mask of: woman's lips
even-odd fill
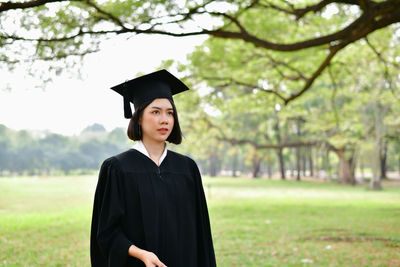
[[[168,129],[164,128],[159,129],[157,130],[162,134],[166,134],[168,131]]]

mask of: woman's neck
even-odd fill
[[[158,162],[160,158],[164,151],[165,147],[165,142],[154,142],[154,141],[143,138],[142,141],[150,157]]]

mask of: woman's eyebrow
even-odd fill
[[[150,107],[156,109],[160,109],[161,111],[162,108],[154,106]],[[167,108],[167,110],[173,110],[173,108]]]

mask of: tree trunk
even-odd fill
[[[310,146],[308,149],[309,154],[308,152],[308,155],[309,163],[310,177],[314,177],[314,169],[313,156],[312,149]]]
[[[400,177],[400,155],[398,161],[398,165],[399,179]]]
[[[340,183],[349,184],[355,185],[354,168],[352,168],[352,158],[350,159],[346,159],[344,154],[344,150],[340,149],[335,151],[337,154],[339,158],[339,169],[338,174]]]
[[[280,167],[281,179],[284,180],[286,179],[285,172],[284,160],[283,155],[283,149],[281,148],[279,149],[278,150],[279,166]]]
[[[364,163],[363,160],[360,164],[361,175],[362,177],[360,178],[364,179],[365,177],[364,167]]]
[[[303,177],[306,177],[307,176],[306,171],[307,173],[307,152],[305,148],[301,148],[301,151],[300,149],[302,156],[302,169]]]
[[[213,152],[209,158],[209,172],[211,177],[215,177],[217,174],[217,162],[216,157]]]
[[[370,189],[375,190],[382,190],[382,188],[380,180],[371,179],[370,188]]]
[[[294,176],[294,171],[296,167],[296,162],[292,160],[290,160],[290,177],[293,178]],[[291,154],[296,154],[295,151],[296,153],[296,149],[294,148],[291,149]]]
[[[283,148],[279,148],[278,150],[279,166],[280,164],[281,179],[284,180],[286,179],[285,174],[284,160],[283,155]],[[277,116],[277,120],[275,126],[276,127],[274,127],[277,134],[277,139],[279,145],[281,143],[281,139],[279,123],[279,119]]]
[[[233,157],[232,166],[232,175],[233,177],[237,177],[238,160],[238,153],[234,153]]]
[[[303,164],[303,168],[304,172],[303,174],[305,177],[305,171],[304,160],[304,156],[303,158],[301,147],[297,147],[296,149],[297,167],[297,175],[296,180],[299,181],[300,181],[301,165],[302,162]],[[301,137],[301,122],[298,118],[296,121],[297,135],[300,140]]]
[[[387,141],[384,141],[382,147],[380,150],[379,156],[380,166],[380,179],[387,179]]]
[[[253,164],[252,177],[254,178],[258,178],[259,176],[260,168],[261,164],[261,160],[262,158],[260,157],[255,153],[253,157]]]
[[[316,149],[314,154],[315,156],[314,163],[315,161],[315,177],[318,178],[319,178],[319,172],[321,168],[319,159],[320,150],[318,149]]]
[[[382,190],[381,181],[381,175],[382,161],[381,163],[382,156],[381,158],[383,148],[385,144],[383,144],[385,143],[378,141],[382,139],[376,138],[375,142],[375,146],[374,152],[371,158],[372,158],[372,177],[370,183],[370,189],[375,190]]]
[[[273,173],[272,168],[272,163],[270,157],[269,158],[267,161],[267,170],[268,178],[271,179],[272,177],[272,171]]]
[[[300,152],[300,148],[296,148],[296,171],[297,169],[296,180],[299,181],[300,181],[301,163]]]

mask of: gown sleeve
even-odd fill
[[[129,256],[128,249],[132,244],[128,239],[122,230],[120,222],[125,210],[123,190],[123,176],[118,162],[116,158],[111,158],[104,161],[101,167],[95,194],[91,230],[91,260],[92,266],[99,267],[105,266],[114,267],[124,266]]]
[[[198,226],[198,236],[199,262],[199,266],[203,266],[216,267],[216,262],[213,244],[211,230],[206,200],[202,183],[201,175],[196,163],[192,159],[192,170],[194,174],[194,178],[196,186],[196,200],[197,204],[199,225]]]

